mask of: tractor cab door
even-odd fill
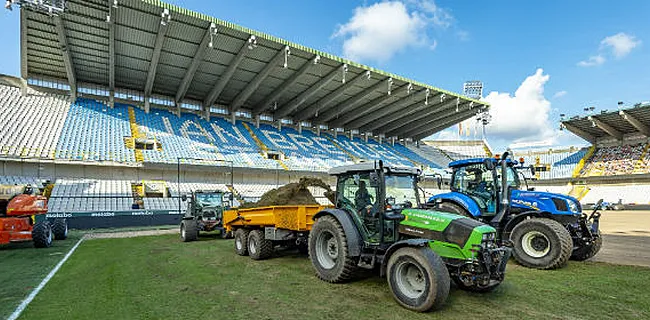
[[[464,194],[471,198],[478,206],[481,210],[483,215],[488,216],[497,214],[497,190],[495,180],[494,171],[486,168],[484,164],[480,163],[458,168],[453,173],[451,190]]]
[[[365,240],[371,244],[377,244],[381,241],[380,226],[380,213],[379,193],[379,189],[375,184],[370,181],[370,172],[362,172],[340,176],[337,183],[337,207],[350,213]]]

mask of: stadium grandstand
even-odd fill
[[[329,179],[324,173],[333,166],[378,159],[395,164],[417,166],[430,173],[440,170],[464,153],[447,152],[422,142],[424,138],[486,111],[489,104],[347,60],[159,1],[120,0],[116,1],[15,1],[21,24],[21,77],[0,76],[0,111],[3,115],[0,130],[0,156],[4,184],[31,184],[54,183],[49,205],[51,214],[103,216],[166,213],[178,213],[181,195],[200,189],[219,189],[233,192],[237,201],[255,201],[266,191],[309,174]],[[313,190],[319,202],[327,202],[321,191]]]

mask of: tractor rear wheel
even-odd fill
[[[35,224],[32,230],[32,237],[34,244],[35,248],[46,248],[52,246],[53,236],[52,229],[48,221],[43,221]]]
[[[452,213],[471,218],[474,218],[469,212],[462,207],[454,203],[448,202],[443,202],[439,204],[438,204],[436,208],[436,210]]]
[[[180,232],[181,238],[183,242],[187,242],[194,241],[198,239],[198,226],[196,220],[182,220],[180,228]]]
[[[52,225],[52,231],[54,235],[55,240],[64,240],[67,238],[68,232],[68,227],[67,222],[65,218],[57,218],[59,219],[55,219]]]
[[[310,259],[318,277],[323,280],[332,283],[337,283],[344,282],[352,278],[357,268],[356,262],[354,258],[348,256],[347,238],[343,229],[339,222],[334,217],[327,215],[316,220],[309,235],[308,246]]]
[[[249,233],[248,240],[248,252],[250,257],[255,260],[263,260],[269,258],[273,253],[273,244],[271,240],[265,239],[264,231],[260,230],[254,230]]]
[[[241,256],[244,256],[248,255],[248,243],[249,231],[244,229],[237,229],[234,234],[235,242],[234,240],[235,249],[236,253]]]
[[[393,296],[398,303],[407,309],[419,312],[423,312],[433,309],[438,309],[442,307],[448,296],[450,289],[450,280],[449,273],[444,263],[440,257],[428,247],[419,248],[409,247],[405,247],[399,249],[390,256],[387,267],[387,280]]]
[[[532,218],[520,222],[513,230],[510,238],[514,245],[513,255],[520,264],[527,267],[539,269],[554,269],[562,267],[566,264],[571,254],[573,248],[572,241],[570,234],[561,224],[554,220],[545,218]]]
[[[584,246],[573,250],[571,257],[572,260],[583,261],[588,259],[594,256],[598,253],[602,246],[602,236],[599,236],[589,245]]]

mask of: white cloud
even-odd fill
[[[560,98],[566,95],[567,95],[568,92],[564,90],[556,92],[553,96],[553,98]]]
[[[601,65],[607,60],[601,55],[597,55],[595,56],[590,56],[588,60],[584,60],[577,63],[578,66],[583,67],[588,67]]]
[[[601,42],[601,47],[609,47],[615,57],[620,59],[630,53],[632,49],[636,47],[641,44],[641,41],[636,39],[636,37],[622,32],[605,38]]]
[[[401,1],[385,1],[355,8],[353,15],[347,23],[339,26],[333,37],[338,38],[343,38],[343,55],[353,60],[370,60],[380,62],[384,62],[390,59],[393,55],[410,47],[427,46],[431,49],[435,49],[438,43],[428,35],[432,28],[447,29],[454,23],[454,18],[449,12],[439,7],[431,0],[403,0]]]

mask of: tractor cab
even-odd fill
[[[460,193],[466,195],[472,199],[484,217],[494,216],[498,213],[501,195],[502,166],[497,166],[497,159],[491,158],[479,158],[475,159],[468,159],[451,162],[449,166],[453,169],[451,181],[451,191]],[[506,177],[506,184],[509,190],[519,190],[522,184],[517,171],[519,162],[508,160],[505,167]]]
[[[339,167],[331,169],[329,174],[337,176],[337,185],[336,206],[350,213],[355,223],[361,232],[365,242],[371,245],[388,245],[398,240],[397,226],[405,217],[400,213],[403,208],[419,208],[420,202],[417,190],[417,181],[421,172],[418,168],[385,166],[376,162],[365,162],[358,164]]]

